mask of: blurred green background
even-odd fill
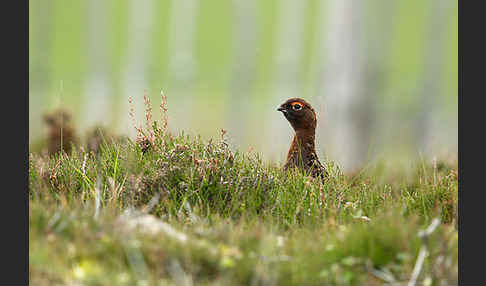
[[[190,0],[71,0],[29,0],[29,133],[31,142],[46,135],[46,128],[41,119],[44,113],[61,106],[71,110],[80,135],[92,126],[100,123],[116,132],[134,135],[135,131],[128,115],[128,96],[133,97],[138,123],[144,123],[143,93],[150,95],[155,119],[159,118],[160,91],[168,98],[169,128],[176,133],[200,134],[203,138],[218,137],[221,128],[227,129],[232,147],[245,151],[251,148],[261,153],[266,160],[280,162],[284,160],[292,135],[291,127],[275,108],[289,97],[302,97],[311,102],[318,113],[317,149],[320,155],[338,161],[346,170],[362,166],[379,157],[400,156],[404,157],[457,155],[457,58],[457,0],[374,0],[364,1],[342,0],[208,0],[204,1]]]

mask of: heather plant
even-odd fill
[[[249,285],[388,285],[407,282],[416,274],[417,283],[425,285],[457,284],[457,203],[458,181],[456,163],[438,160],[418,162],[409,176],[388,172],[377,164],[353,175],[343,174],[335,162],[323,159],[330,176],[316,179],[297,168],[285,171],[277,164],[264,161],[258,153],[239,151],[228,143],[226,131],[222,129],[220,138],[205,140],[182,133],[175,135],[168,131],[167,98],[162,94],[162,121],[153,120],[149,98],[145,96],[146,116],[145,128],[133,121],[138,134],[136,140],[101,140],[97,154],[81,146],[74,146],[70,155],[63,152],[52,154],[29,153],[29,280],[36,285]],[[420,234],[431,225],[435,227],[425,236]],[[420,262],[422,248],[428,255]],[[130,115],[134,119],[133,108]]]

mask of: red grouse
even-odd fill
[[[283,166],[284,170],[295,167],[303,169],[314,177],[321,177],[323,178],[327,176],[327,171],[320,162],[315,151],[315,131],[317,124],[317,119],[315,111],[308,102],[301,98],[290,98],[280,105],[277,110],[282,112],[286,119],[288,120],[295,132],[293,139],[288,152],[285,165]]]

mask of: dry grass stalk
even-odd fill
[[[163,138],[168,134],[168,126],[167,103],[167,98],[161,90],[162,101],[160,105],[162,115],[162,119],[161,128],[157,121],[152,121],[152,109],[149,97],[147,95],[145,90],[144,93],[145,115],[146,119],[146,131],[142,130],[142,127],[137,126],[134,114],[133,107],[133,101],[131,97],[129,97],[130,109],[130,116],[134,122],[134,126],[137,131],[137,138],[136,142],[140,145],[142,149],[142,153],[145,153],[154,143],[156,137]]]
[[[160,105],[162,116],[162,129],[165,136],[167,133],[168,124],[167,105],[167,98],[161,89],[161,105]]]
[[[143,132],[141,126],[137,126],[136,120],[134,114],[133,100],[131,96],[128,98],[130,107],[129,111],[129,115],[133,122],[134,127],[137,131],[137,142],[140,138],[140,141],[143,137]]]

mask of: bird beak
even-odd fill
[[[287,111],[282,107],[281,106],[277,108],[277,111],[280,111],[285,113]]]

